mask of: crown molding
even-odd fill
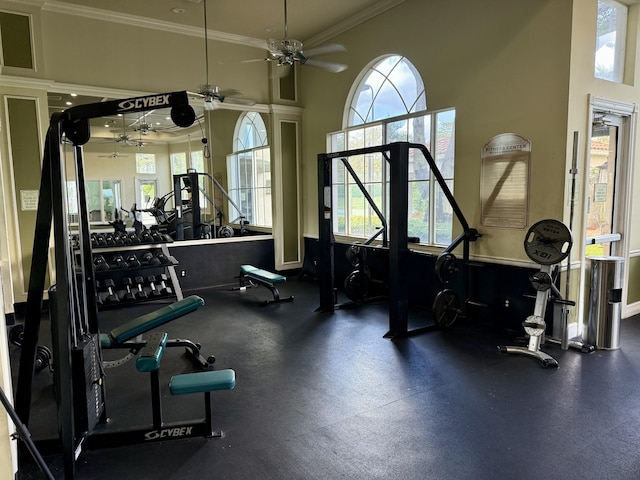
[[[338,23],[321,33],[305,41],[305,46],[310,47],[322,44],[368,20],[375,17],[396,6],[404,2],[406,0],[381,0],[368,8],[363,10],[352,16]]]
[[[203,34],[203,28],[189,26],[127,14],[54,0],[3,0],[9,3],[16,3],[40,8],[45,11],[60,13],[137,27],[141,27],[201,38]],[[338,23],[321,33],[302,42],[308,47],[319,45],[404,2],[406,0],[380,0],[373,5]],[[206,30],[209,40],[238,44],[268,50],[268,44],[266,40],[212,30]]]
[[[188,26],[139,16],[115,12],[102,9],[53,0],[7,0],[10,2],[30,5],[46,11],[87,18],[94,20],[116,23],[135,27],[152,29],[201,38],[203,37],[203,29],[199,27]],[[209,40],[238,44],[246,46],[251,46],[262,49],[267,49],[267,41],[260,39],[207,29],[207,36]]]

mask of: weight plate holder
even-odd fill
[[[529,277],[530,282],[537,292],[534,314],[528,317],[523,324],[524,330],[529,336],[529,342],[528,347],[510,346],[498,346],[498,352],[527,355],[540,361],[543,367],[558,367],[558,362],[551,356],[540,350],[541,341],[545,331],[546,325],[544,317],[550,292],[553,288],[553,282],[550,274],[552,265],[562,262],[570,253],[572,242],[572,233],[562,222],[552,219],[546,219],[538,222],[530,227],[525,237],[524,244],[525,252],[529,258],[541,266],[540,271]]]
[[[530,259],[536,263],[542,265],[553,265],[561,262],[569,255],[573,241],[571,231],[561,222],[554,219],[546,219],[538,222],[530,227],[525,237],[524,244],[525,252]]]

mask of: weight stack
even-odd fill
[[[97,335],[90,335],[88,339],[79,344],[77,348],[72,349],[72,368],[76,435],[79,436],[85,433],[91,433],[99,421],[104,409],[104,402],[98,345]]]

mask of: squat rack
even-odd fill
[[[468,299],[469,281],[468,269],[470,242],[475,241],[481,236],[476,229],[470,228],[468,223],[429,151],[424,145],[407,142],[395,142],[389,144],[318,155],[318,181],[319,233],[318,274],[320,292],[320,304],[317,310],[321,312],[333,312],[336,308],[335,300],[334,253],[335,239],[333,233],[332,181],[333,159],[342,159],[344,164],[349,157],[374,153],[381,153],[389,166],[390,200],[390,218],[388,226],[389,272],[389,331],[384,336],[391,339],[424,332],[431,327],[425,327],[409,330],[408,321],[408,303],[409,281],[407,273],[409,268],[408,215],[409,155],[411,150],[418,150],[422,153],[452,209],[463,230],[441,253],[449,253],[462,243],[463,247],[463,281],[466,295]],[[353,170],[349,168],[350,173],[366,198],[367,193]]]
[[[87,204],[82,146],[90,140],[90,119],[119,114],[147,111],[160,108],[171,108],[171,118],[178,127],[188,127],[195,121],[195,113],[189,104],[186,91],[181,91],[77,106],[52,115],[46,137],[43,158],[40,187],[20,361],[16,393],[16,411],[21,421],[28,426],[31,406],[32,387],[48,261],[51,230],[53,225],[55,265],[55,287],[50,288],[50,303],[54,374],[56,389],[57,421],[60,444],[62,448],[65,479],[75,478],[75,458],[81,451],[84,440],[98,421],[106,421],[105,390],[102,380],[97,307]],[[73,150],[77,200],[79,241],[76,249],[72,244],[68,227],[65,159],[63,147],[65,143],[71,143]],[[85,391],[74,391],[74,378],[85,376]]]

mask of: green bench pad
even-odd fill
[[[204,300],[200,297],[196,295],[192,295],[183,299],[154,311],[138,317],[120,326],[115,328],[107,335],[101,334],[100,337],[101,345],[105,348],[109,348],[111,345],[125,342],[143,333],[182,316],[195,310],[204,305]]]
[[[251,265],[241,265],[241,274],[247,277],[255,279],[264,282],[273,284],[278,283],[285,282],[287,278],[281,275],[264,270],[258,268]]]
[[[168,337],[167,332],[157,332],[149,336],[146,346],[141,351],[136,361],[136,369],[140,372],[151,372],[159,369],[160,362],[162,358]]]
[[[176,375],[171,378],[169,385],[171,395],[179,395],[229,389],[233,389],[236,384],[235,375],[235,371],[231,369],[223,369],[225,370],[207,371]]]

